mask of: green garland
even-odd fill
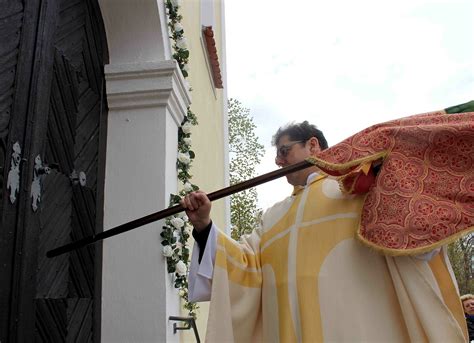
[[[163,253],[167,262],[167,268],[169,273],[174,273],[174,287],[179,289],[179,295],[183,300],[185,309],[188,310],[190,316],[196,317],[197,304],[188,301],[188,282],[187,277],[190,259],[190,252],[188,242],[192,230],[192,226],[184,212],[166,219],[161,233],[163,249]],[[190,170],[192,162],[195,157],[195,153],[191,149],[191,128],[198,124],[196,117],[188,107],[187,113],[178,131],[178,153],[177,166],[178,178],[182,185],[182,190],[177,194],[170,194],[170,206],[176,205],[186,194],[200,188],[189,181],[192,177]],[[165,4],[168,17],[168,25],[170,33],[170,37],[173,42],[172,46],[174,50],[173,57],[177,62],[184,77],[188,78],[188,67],[189,51],[187,47],[187,43],[181,23],[182,16],[177,13],[180,6],[180,0],[165,0]]]

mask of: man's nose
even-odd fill
[[[275,158],[275,164],[280,167],[284,165],[286,161],[284,158],[279,155],[278,154]]]

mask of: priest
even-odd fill
[[[211,301],[206,339],[211,342],[358,342],[403,341],[432,342],[465,342],[468,336],[455,278],[448,259],[445,244],[474,229],[473,169],[474,143],[474,113],[448,114],[449,110],[413,116],[374,126],[328,149],[323,133],[307,122],[289,125],[278,130],[273,141],[277,151],[275,161],[281,167],[309,160],[315,165],[288,175],[287,180],[294,188],[292,194],[269,209],[263,214],[261,228],[235,242],[216,227],[210,217],[211,204],[205,193],[200,191],[190,194],[181,201],[193,226],[196,245],[193,253],[189,284],[190,301]]]

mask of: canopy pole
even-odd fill
[[[179,204],[173,206],[126,223],[94,235],[89,236],[48,251],[45,255],[50,258],[84,247],[88,245],[123,233],[140,227],[145,225],[165,218],[185,210],[183,206]],[[222,189],[208,194],[209,201],[212,201],[220,199],[233,194],[259,185],[273,180],[294,172],[314,166],[311,162],[305,160],[301,162],[297,163],[251,179]]]

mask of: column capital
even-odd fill
[[[172,60],[164,60],[166,61],[132,63],[128,64],[114,64],[105,66],[105,74],[108,106],[111,111],[127,109],[157,107],[166,107],[179,127],[187,112],[187,109],[191,102],[191,99],[188,85],[183,76],[176,61]]]

